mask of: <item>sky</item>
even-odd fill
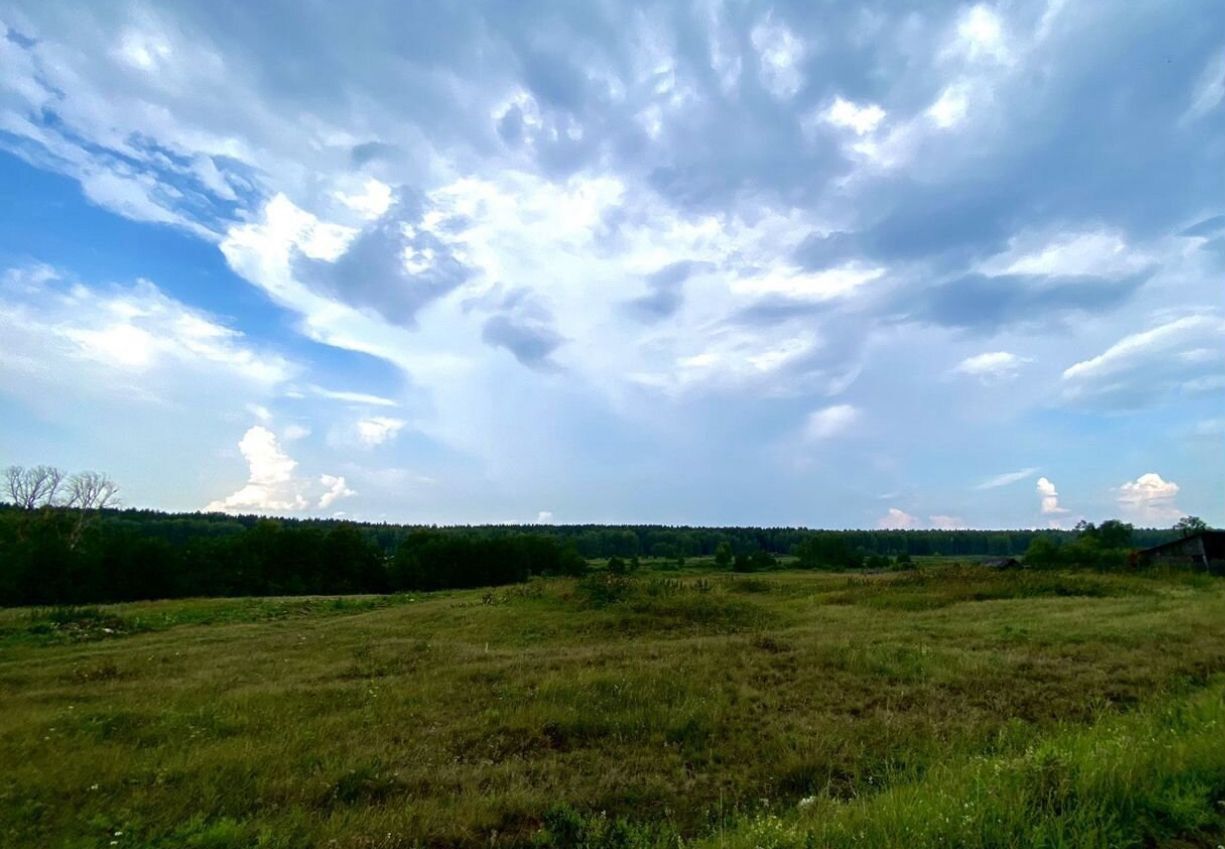
[[[1225,7],[1218,0],[964,3],[308,2],[0,2],[0,463],[100,470],[114,477],[128,506],[430,523],[595,522],[886,528],[1070,527],[1082,519],[1167,527],[1186,513],[1225,525]]]

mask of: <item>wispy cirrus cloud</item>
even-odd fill
[[[1017,482],[1031,478],[1038,470],[1035,466],[1014,471],[1000,474],[987,479],[973,487],[978,490],[982,490],[993,489],[1010,485]]]

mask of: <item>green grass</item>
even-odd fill
[[[1217,846],[1225,819],[1225,583],[1193,577],[1009,572],[950,566],[864,577],[793,572],[746,575],[648,571],[627,580],[605,576],[427,596],[167,601],[78,609],[0,610],[0,847],[146,847],[679,846]]]

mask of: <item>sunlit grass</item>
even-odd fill
[[[868,577],[790,572],[744,575],[649,571],[611,586],[604,577],[424,596],[156,601],[84,610],[0,610],[0,846],[305,846],[676,845],[677,838],[714,846],[791,845],[1126,845],[1176,834],[1193,841],[1214,827],[1225,753],[1209,734],[1221,705],[1217,674],[1225,672],[1225,588],[1195,578],[989,572],[985,569],[941,568]]]

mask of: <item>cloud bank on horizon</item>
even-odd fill
[[[132,504],[421,522],[608,521],[903,528],[1066,525],[1113,516],[1162,526],[1189,512],[1225,524],[1225,301],[1225,11],[1218,3],[930,3],[918,12],[880,1],[817,9],[806,3],[397,4],[0,2],[0,428],[6,461],[106,468]]]

